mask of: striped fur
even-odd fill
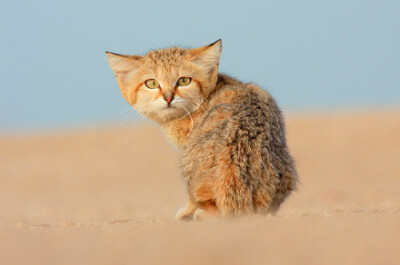
[[[285,136],[285,128],[282,114],[273,98],[265,91],[251,83],[245,84],[226,75],[217,74],[219,57],[221,50],[221,41],[195,49],[170,48],[163,50],[155,50],[142,57],[133,56],[132,69],[121,73],[115,70],[119,66],[112,63],[117,61],[112,53],[108,55],[111,67],[116,74],[123,95],[139,112],[159,123],[171,141],[182,150],[181,168],[188,185],[188,205],[177,213],[177,219],[184,220],[200,219],[210,216],[237,216],[249,214],[260,214],[275,213],[283,201],[296,188],[297,176],[293,161],[288,151]],[[159,91],[150,91],[143,87],[143,83],[148,77],[155,78],[162,84]],[[168,109],[162,98],[168,93],[176,98],[175,109]],[[176,80],[183,76],[193,78],[189,87],[176,87]],[[123,61],[122,69],[127,69],[126,61]]]

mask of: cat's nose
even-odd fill
[[[165,101],[169,104],[167,105],[171,104],[171,103],[174,98],[174,96],[166,96],[164,97]]]

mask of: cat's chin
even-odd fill
[[[185,110],[177,107],[175,106],[167,106],[154,113],[148,113],[146,116],[151,119],[157,122],[158,123],[163,124],[171,121],[177,119],[184,117],[187,114]]]

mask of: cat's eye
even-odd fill
[[[155,89],[160,87],[159,83],[154,79],[148,79],[150,80],[146,80],[145,83],[146,87],[150,88],[151,89]]]
[[[179,78],[179,79],[177,83],[180,86],[186,86],[190,84],[192,79],[189,77],[183,77]]]

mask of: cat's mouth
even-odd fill
[[[170,104],[166,104],[165,107],[161,108],[164,110],[171,110],[175,109],[175,110],[179,108],[175,105]]]

